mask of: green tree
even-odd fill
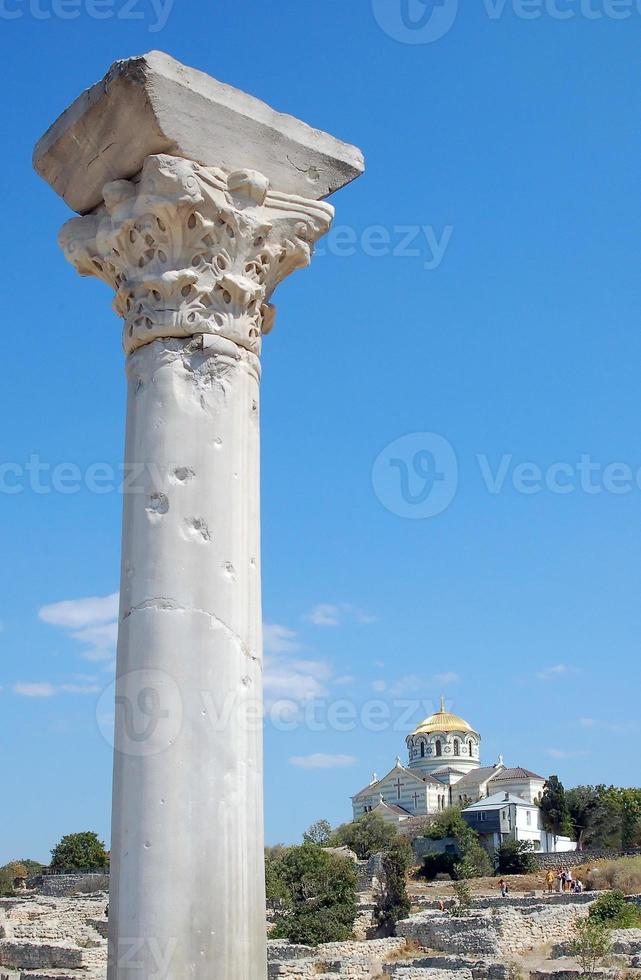
[[[459,807],[454,806],[443,811],[427,830],[425,835],[431,839],[438,840],[453,838],[457,845],[458,853],[455,863],[454,871],[457,877],[466,878],[488,876],[494,872],[489,856],[482,846],[477,833],[464,819]]]
[[[377,920],[381,928],[390,935],[394,935],[394,928],[397,922],[409,916],[411,905],[407,891],[407,874],[412,862],[413,853],[409,841],[402,837],[398,836],[391,843],[383,854],[382,862],[384,879],[385,884],[377,903],[376,912]]]
[[[303,835],[303,839],[304,843],[309,843],[324,847],[329,845],[332,835],[332,828],[330,823],[326,820],[318,820],[310,826],[310,827]]]
[[[589,914],[590,918],[608,928],[627,929],[639,928],[641,924],[641,911],[638,907],[627,900],[623,892],[615,889],[600,896],[591,907]]]
[[[603,924],[590,917],[577,920],[574,926],[574,938],[572,942],[572,951],[579,961],[582,969],[584,978],[594,978],[604,961],[611,954],[612,946],[608,928]]]
[[[496,865],[497,873],[503,875],[530,874],[535,870],[536,866],[534,855],[534,845],[530,842],[505,839],[496,851]]]
[[[387,823],[380,815],[369,812],[363,815],[353,822],[340,826],[335,832],[331,839],[331,845],[336,846],[346,846],[355,852],[359,859],[364,860],[379,852],[384,851],[397,835],[397,831],[394,825]]]
[[[282,910],[277,917],[273,937],[287,939],[292,942],[313,945],[327,942],[344,941],[351,937],[357,909],[356,897],[357,875],[352,861],[332,854],[313,844],[304,844],[285,851],[274,859],[275,865],[271,870],[272,879],[279,882],[277,890],[282,897]]]
[[[108,856],[104,844],[94,832],[83,832],[65,836],[52,851],[51,870],[61,873],[89,872],[106,870],[109,865]]]
[[[569,836],[572,832],[572,821],[564,787],[557,775],[551,775],[546,783],[543,795],[540,804],[541,816],[544,828],[555,836]]]
[[[14,894],[14,884],[16,879],[21,878],[26,878],[28,875],[28,868],[21,862],[13,861],[0,868],[0,897],[9,897]]]

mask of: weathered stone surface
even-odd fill
[[[588,905],[564,906],[539,905],[521,908],[509,907],[474,911],[467,916],[456,918],[447,913],[431,911],[422,912],[411,918],[397,923],[397,934],[417,942],[426,949],[466,954],[507,955],[528,950],[554,942],[560,942],[571,939],[575,922],[588,914]]]
[[[309,266],[315,241],[328,231],[335,211],[331,205],[273,192],[263,174],[246,170],[227,175],[215,168],[205,168],[178,157],[163,155],[147,157],[138,182],[118,180],[104,187],[105,204],[93,214],[68,221],[58,236],[65,255],[82,276],[95,276],[115,289],[114,311],[124,319],[123,346],[127,353],[162,337],[176,338],[204,334],[220,336],[260,355],[262,334],[268,333],[274,322],[275,308],[268,302],[277,284],[297,269]]]
[[[104,79],[82,94],[58,119],[37,144],[34,154],[34,168],[73,209],[84,214],[102,203],[104,184],[137,175],[149,155],[166,153],[230,172],[252,167],[265,174],[276,190],[317,200],[324,198],[360,175],[365,170],[361,151],[288,115],[280,114],[262,101],[184,65],[162,52],[155,51],[115,63]]]

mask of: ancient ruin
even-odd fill
[[[261,339],[273,327],[272,291],[290,273],[309,264],[314,244],[330,227],[334,209],[321,200],[363,172],[361,152],[159,52],[118,63],[58,119],[35,148],[35,168],[82,217],[69,221],[59,234],[63,251],[82,276],[95,276],[115,289],[115,311],[123,320],[128,383],[126,463],[132,486],[125,496],[117,681],[110,918],[109,979],[157,976],[159,962],[170,962],[170,977],[257,980],[266,976],[261,691],[261,633],[259,503],[259,392]]]

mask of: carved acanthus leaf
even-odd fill
[[[148,156],[138,181],[117,180],[104,187],[104,203],[95,213],[69,221],[60,231],[60,246],[81,275],[98,277],[117,290],[113,309],[124,318],[124,346],[127,353],[159,337],[183,337],[203,333],[224,337],[256,353],[260,353],[261,336],[272,328],[275,308],[268,302],[276,286],[293,271],[309,265],[314,243],[329,230],[334,213],[331,205],[271,191],[266,177],[254,171],[240,171],[227,176],[221,171],[168,155]]]

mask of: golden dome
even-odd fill
[[[445,704],[445,699],[441,697],[441,706],[439,711],[426,718],[416,729],[412,735],[428,734],[436,732],[468,732],[474,734],[478,734],[469,724],[468,722],[456,715],[446,711]]]

